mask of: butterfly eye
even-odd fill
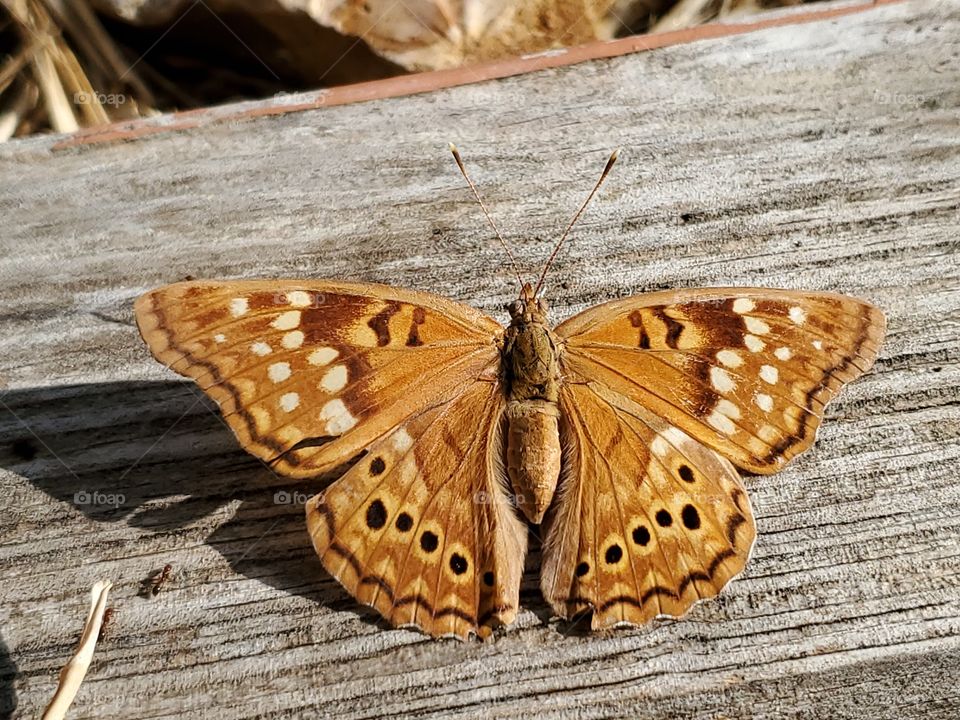
[[[507,305],[507,309],[512,318],[522,316],[526,310],[526,303],[522,300],[518,299]]]

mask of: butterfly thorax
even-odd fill
[[[506,444],[507,469],[519,507],[531,522],[540,523],[553,497],[559,476],[561,455],[558,426],[559,412],[557,404],[559,385],[558,342],[548,326],[546,305],[525,288],[521,298],[510,305],[511,323],[506,332],[503,353],[504,385],[506,389],[508,426]]]

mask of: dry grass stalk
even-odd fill
[[[34,0],[3,0],[4,5],[17,24],[25,45],[32,45],[31,62],[33,73],[33,79],[39,87],[49,118],[50,123],[54,130],[60,132],[74,132],[80,128],[66,91],[58,74],[54,57],[57,32],[55,33],[50,17],[42,6]]]
[[[129,86],[141,105],[152,107],[156,104],[154,95],[135,69],[131,67],[96,16],[86,0],[72,0],[68,3],[63,0],[44,0],[51,14],[68,33],[89,66],[88,71],[91,76],[95,74],[96,86],[104,89],[119,85]]]
[[[110,581],[98,581],[91,590],[91,602],[77,651],[60,673],[59,683],[53,698],[42,716],[42,720],[62,720],[74,699],[90,665],[101,628],[106,605],[108,592],[112,585]]]
[[[13,98],[8,107],[0,112],[0,142],[4,142],[14,135],[23,122],[26,116],[36,107],[39,97],[39,93],[36,85],[29,83],[19,83],[17,87],[12,94]]]
[[[58,132],[74,132],[82,126],[95,126],[150,113],[155,98],[140,77],[128,67],[120,50],[112,41],[85,0],[0,0],[17,29],[22,44],[0,69],[0,95],[5,93],[0,140],[37,128],[38,119],[27,101],[33,96],[17,88],[21,85],[34,86],[45,111],[39,121],[40,127],[46,125]],[[119,92],[131,87],[134,94]],[[15,119],[17,123],[12,132],[9,126]],[[78,48],[79,58],[71,43]]]

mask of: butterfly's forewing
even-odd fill
[[[844,384],[864,373],[873,363],[886,326],[881,312],[865,302],[842,295],[775,290],[718,288],[662,292],[632,297],[595,306],[557,326],[556,332],[564,342],[563,369],[568,380],[587,379],[599,382],[643,406],[748,471],[771,474],[812,444],[826,404]]]
[[[516,614],[526,545],[526,528],[507,500],[502,460],[501,419],[504,409],[504,393],[496,382],[473,383],[456,399],[418,415],[369,448],[367,455],[329,488],[308,503],[307,514],[311,537],[325,567],[360,601],[375,608],[395,626],[413,625],[432,635],[466,637],[471,631],[486,637],[496,626],[511,622]]]
[[[591,610],[593,629],[627,623],[640,625],[659,615],[682,616],[696,600],[713,596],[745,566],[756,533],[750,505],[737,473],[731,463],[643,407],[597,383],[565,384],[560,395],[566,461],[557,498],[546,519],[541,586],[545,597],[559,616],[569,618]]]
[[[193,378],[218,403],[225,418],[245,448],[284,474],[296,477],[313,477],[345,463],[406,419],[451,398],[498,361],[496,338],[503,330],[493,319],[471,308],[434,295],[378,285],[301,281],[192,282],[168,285],[139,297],[135,309],[140,331],[155,356],[176,371]]]

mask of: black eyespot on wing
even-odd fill
[[[688,529],[695,530],[700,528],[701,522],[699,514],[696,508],[690,504],[684,506],[681,516],[684,526]]]
[[[678,472],[680,477],[685,481],[690,483],[694,482],[694,474],[692,470],[689,466],[685,465],[680,465]]]
[[[413,519],[407,512],[401,512],[398,516],[395,522],[395,528],[401,532],[406,532],[410,530],[413,525]]]
[[[420,545],[423,551],[429,553],[435,551],[439,544],[439,539],[437,535],[431,531],[428,530],[423,532],[420,539]]]
[[[461,575],[467,571],[468,567],[468,562],[463,556],[457,553],[451,555],[449,563],[452,571],[457,575]]]
[[[486,571],[483,576],[483,580],[484,584],[488,587],[493,587],[495,578],[493,571]]]
[[[371,461],[370,466],[370,471],[371,475],[375,476],[379,475],[384,472],[386,466],[384,460],[378,456]]]
[[[662,527],[667,527],[671,526],[673,521],[672,517],[668,511],[663,508],[656,513],[655,518],[658,524]]]
[[[386,523],[386,509],[383,503],[380,499],[375,499],[368,507],[366,515],[366,523],[368,528],[376,530],[382,528]]]
[[[651,535],[647,527],[641,525],[634,529],[632,533],[632,538],[635,543],[642,546],[646,546],[649,542],[651,538]]]
[[[586,562],[580,562],[577,566],[575,571],[577,576],[582,577],[588,573],[590,568],[589,564]]]
[[[607,549],[605,555],[605,561],[609,564],[616,564],[623,556],[622,548],[618,545],[614,544]]]

